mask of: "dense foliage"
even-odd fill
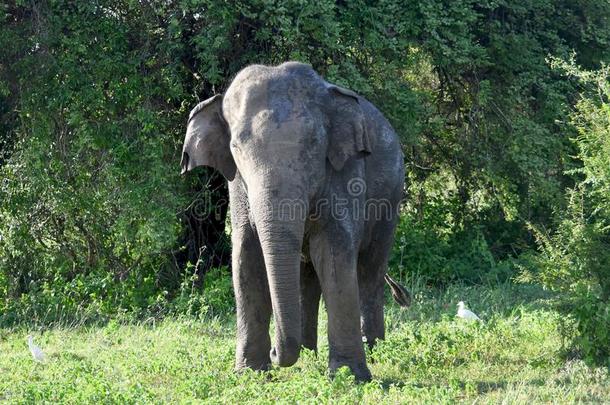
[[[532,264],[521,277],[527,280],[535,279],[550,288],[561,292],[566,305],[564,309],[574,317],[579,334],[577,338],[580,348],[589,359],[610,364],[610,77],[607,66],[597,72],[583,72],[570,65],[563,65],[564,69],[578,78],[590,90],[579,100],[572,115],[573,122],[578,131],[574,141],[578,148],[577,156],[584,164],[574,171],[582,177],[579,183],[567,192],[567,209],[557,213],[558,221],[557,229],[550,235],[539,229],[535,230],[542,254],[531,254]]]
[[[249,63],[277,63],[291,59],[307,62],[328,79],[362,93],[383,111],[402,137],[407,166],[407,196],[390,271],[424,276],[431,284],[444,285],[457,279],[475,282],[507,279],[514,275],[515,265],[536,252],[536,229],[548,229],[579,246],[606,243],[607,183],[601,181],[607,132],[602,132],[607,104],[587,100],[591,83],[578,80],[549,61],[574,59],[576,64],[593,70],[610,61],[610,6],[607,2],[559,0],[355,1],[248,0],[223,2],[208,0],[140,1],[136,0],[75,2],[63,0],[27,2],[19,0],[0,3],[0,323],[11,323],[29,317],[51,321],[65,316],[84,315],[91,318],[165,310],[171,301],[191,308],[190,292],[202,289],[201,268],[226,263],[223,232],[227,190],[217,176],[205,170],[182,179],[179,175],[180,150],[187,111],[200,100],[223,91],[237,71]],[[577,200],[588,203],[587,212],[596,217],[573,241],[570,234]],[[201,199],[211,196],[219,207],[214,214],[199,210]],[[589,247],[569,252],[578,261]],[[575,107],[579,118],[567,119]],[[585,266],[604,268],[602,262]]]

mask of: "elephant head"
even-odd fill
[[[299,298],[300,256],[306,219],[313,201],[320,195],[325,180],[331,171],[341,171],[349,159],[371,151],[366,129],[366,120],[358,96],[351,91],[326,83],[307,65],[296,63],[286,63],[277,67],[251,66],[241,71],[232,82],[224,96],[217,95],[198,104],[190,114],[182,158],[182,173],[201,165],[211,166],[219,171],[231,182],[239,171],[239,180],[246,191],[252,219],[261,244],[269,283],[276,331],[275,347],[271,350],[271,359],[282,367],[294,364],[298,358],[301,344],[301,315]]]

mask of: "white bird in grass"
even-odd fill
[[[45,355],[41,348],[37,346],[33,343],[33,337],[30,335],[27,336],[28,346],[30,351],[35,361],[40,362],[44,362],[45,358]]]
[[[473,321],[482,321],[478,316],[471,311],[465,308],[465,305],[463,301],[461,301],[456,305],[458,306],[458,310],[456,316],[460,318]]]

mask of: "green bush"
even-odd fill
[[[419,221],[412,213],[404,213],[401,217],[397,228],[395,242],[390,261],[390,271],[399,273],[400,278],[419,277],[431,284],[440,285],[446,285],[451,282],[459,280],[469,283],[480,283],[506,281],[513,275],[513,267],[510,260],[499,261],[495,259],[485,238],[480,229],[468,229],[454,232],[450,229],[426,222]]]
[[[593,362],[608,362],[610,358],[610,301],[608,297],[610,290],[610,237],[606,226],[600,226],[586,211],[584,200],[590,198],[590,194],[582,186],[572,191],[572,198],[567,211],[560,214],[561,221],[558,229],[552,236],[534,228],[540,250],[538,254],[527,255],[524,270],[519,279],[527,282],[536,281],[553,290],[561,292],[561,307],[569,320],[573,321],[577,331],[574,342],[585,358]]]
[[[565,312],[574,320],[578,334],[574,341],[586,358],[592,361],[610,364],[610,78],[608,67],[596,72],[581,71],[572,64],[562,64],[562,68],[579,79],[585,90],[571,118],[579,134],[574,140],[578,150],[578,157],[582,162],[582,167],[572,173],[580,178],[579,184],[568,192],[567,210],[557,212],[558,226],[556,231],[549,234],[532,225],[540,250],[540,255],[530,255],[530,267],[525,269],[521,277],[525,281],[535,280],[552,289],[562,292]]]
[[[227,268],[212,268],[205,276],[203,290],[196,287],[197,275],[186,277],[181,285],[179,294],[167,307],[167,311],[175,315],[179,316],[183,315],[200,319],[212,317],[217,317],[234,313],[235,309],[235,301],[230,273]]]

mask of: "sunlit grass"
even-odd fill
[[[320,321],[320,354],[305,352],[295,366],[266,373],[248,372],[236,375],[233,371],[235,318],[230,315],[199,321],[191,319],[170,319],[129,324],[110,323],[104,326],[56,327],[41,333],[22,327],[10,330],[0,330],[0,400],[10,403],[68,402],[78,403],[206,402],[213,403],[268,402],[377,403],[450,402],[459,401],[483,403],[568,402],[602,402],[610,399],[610,379],[606,368],[591,369],[578,359],[566,360],[560,330],[560,317],[550,306],[552,298],[535,288],[507,284],[493,288],[453,286],[442,292],[413,284],[414,304],[409,310],[402,310],[392,304],[387,307],[388,338],[368,354],[374,382],[355,385],[349,372],[340,372],[333,381],[327,377],[326,319]],[[462,299],[484,320],[484,324],[462,322],[455,319],[455,303]],[[34,332],[36,341],[48,354],[47,364],[34,364],[24,338],[30,332]]]

